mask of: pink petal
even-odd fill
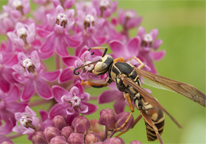
[[[68,56],[70,57],[66,57],[62,58],[63,61],[66,66],[70,67],[75,65],[75,61],[77,60],[81,60],[77,57],[75,56]]]
[[[59,86],[55,85],[56,86],[52,86],[52,93],[54,97],[54,98],[57,102],[62,103],[61,98],[63,95],[69,95],[69,92],[63,88]]]
[[[85,92],[83,92],[80,97],[81,99],[81,101],[86,102],[90,99],[90,94]]]
[[[47,53],[54,51],[56,44],[56,35],[55,37],[54,33],[53,33],[48,37],[43,45],[40,50],[42,51],[40,52]]]
[[[47,112],[43,110],[39,110],[39,112],[42,122],[43,122],[48,119],[48,113]]]
[[[60,104],[57,104],[53,106],[48,115],[49,115],[49,119],[51,119],[58,115],[60,115],[65,116],[66,114],[66,107],[64,105]]]
[[[10,88],[10,84],[4,79],[2,75],[0,75],[0,88],[3,92],[7,93],[8,92]]]
[[[58,38],[57,44],[56,47],[56,51],[58,55],[63,56],[68,56],[69,54],[67,49],[67,45],[63,36],[59,37]]]
[[[119,91],[117,90],[107,90],[105,91],[100,95],[98,100],[98,104],[102,104],[112,102],[116,100],[117,100],[117,99],[119,96]]]
[[[96,105],[84,102],[81,103],[87,106],[88,106],[88,112],[83,114],[87,115],[90,114],[91,114],[97,111],[98,107],[97,105],[96,107]]]
[[[114,107],[113,105],[115,113],[118,114],[124,112],[125,107],[125,103],[126,104],[124,100],[118,100],[114,103]]]
[[[45,38],[52,32],[47,31],[43,29],[37,28],[37,33],[40,37]]]
[[[133,55],[131,56],[137,56],[139,52],[140,40],[139,36],[137,36],[133,38],[129,41],[128,46],[128,51],[131,55],[129,56]]]
[[[35,46],[40,47],[42,44],[40,40],[36,39],[31,43],[34,47]]]
[[[14,85],[12,89],[8,92],[6,99],[5,97],[6,101],[7,102],[15,102],[19,99],[20,95],[20,92],[18,87]]]
[[[64,10],[61,5],[58,5],[56,8],[56,12],[59,13],[64,13]]]
[[[141,37],[142,39],[143,37],[146,33],[145,29],[143,27],[139,27],[138,32],[138,34],[137,35]]]
[[[29,117],[37,116],[36,115],[36,113],[28,106],[26,106],[25,111]]]
[[[70,38],[72,37],[66,36],[65,35],[65,40],[67,44],[69,47],[74,48],[78,47],[81,43],[80,41]]]
[[[26,78],[22,75],[16,72],[14,72],[13,75],[14,79],[20,83],[24,84],[26,80]]]
[[[0,131],[0,135],[5,135],[11,133],[13,126],[13,122],[10,120],[6,121],[5,120],[5,124],[3,127],[1,124]],[[1,142],[1,138],[0,140]]]
[[[70,91],[70,93],[73,97],[74,96],[81,94],[78,92],[80,92],[78,88],[75,86],[73,86]]]
[[[19,52],[18,55],[18,60],[21,61],[22,61],[28,57],[22,52]]]
[[[110,42],[109,45],[112,51],[115,55],[115,56],[119,57],[123,57],[121,56],[124,55],[126,52],[125,48],[126,49],[123,44],[119,41],[115,40],[114,40]]]
[[[157,39],[156,38],[158,35],[158,29],[152,29],[150,32],[151,35],[153,39]]]
[[[72,79],[73,79],[73,70],[71,68],[67,68],[63,70],[59,78],[59,83],[63,83],[68,81]]]
[[[166,51],[164,50],[160,51],[151,51],[150,54],[151,58],[155,60],[156,61],[160,61],[165,55]]]
[[[53,81],[54,81],[58,78],[60,74],[60,70],[55,70],[57,71],[49,72],[43,72],[45,71],[40,72],[41,77],[45,80],[48,81],[52,82]]]
[[[14,80],[12,73],[15,71],[13,69],[9,68],[5,69],[4,68],[2,75],[6,81],[10,82],[11,83],[16,83],[15,78]]]
[[[3,135],[5,134],[1,135],[0,136],[0,143],[3,144],[3,142],[8,142],[6,143],[4,144],[13,144],[13,142],[8,138],[4,136]]]
[[[34,86],[38,95],[43,98],[47,100],[52,98],[53,97],[52,94],[51,90],[48,84],[43,80],[39,78],[35,78],[34,82]]]
[[[18,63],[18,61],[17,54],[15,54],[10,60],[5,63],[8,67],[12,67],[14,65]]]
[[[107,40],[107,38],[105,37],[94,37],[96,42],[97,42],[98,45],[100,45],[104,44]]]
[[[155,41],[152,46],[154,50],[158,49],[160,45],[161,45],[163,41],[161,40],[155,40]]]
[[[22,112],[26,109],[24,108],[29,104],[25,103],[19,103],[15,102],[11,102],[10,102],[8,107],[7,105],[7,110],[13,113],[18,112]]]

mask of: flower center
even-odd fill
[[[130,11],[126,11],[125,16],[126,14],[127,19],[128,17],[129,19],[134,17],[134,14]]]
[[[100,3],[100,7],[101,15],[99,16],[103,17],[103,14],[104,12],[107,8],[108,7],[110,6],[110,2],[107,0],[101,0]]]
[[[22,29],[18,29],[17,32],[18,36],[24,41],[25,45],[28,45],[27,38],[26,40],[27,34],[27,30],[24,28],[20,28]]]
[[[3,19],[9,16],[7,12],[4,12],[0,14],[0,20],[4,20]]]
[[[149,34],[145,34],[143,38],[143,40],[141,44],[141,46],[146,47],[152,47],[153,39],[151,35]]]
[[[23,6],[22,1],[18,0],[14,0],[12,4],[14,8],[15,8],[20,11],[22,15],[24,15],[23,10]]]
[[[84,27],[85,31],[89,26],[90,28],[90,21],[92,24],[92,26],[94,26],[94,22],[95,20],[94,16],[93,16],[89,14],[87,15],[86,16],[84,22]]]
[[[30,74],[30,72],[34,73],[35,71],[35,66],[32,62],[31,59],[26,58],[23,62],[22,65],[23,63],[23,67],[27,69]]]
[[[67,24],[67,18],[66,14],[62,13],[61,13],[57,15],[56,20],[56,24],[64,27],[65,28]]]
[[[32,121],[30,120],[31,118],[25,115],[23,115],[19,121],[21,124],[22,125],[27,128],[29,128],[29,127],[34,129],[35,131],[36,129],[36,128],[33,124],[32,126]]]
[[[94,64],[91,64],[86,66],[83,68],[87,71],[91,71],[94,67]],[[88,61],[86,62],[84,63],[86,64],[90,63],[92,62]]]
[[[81,99],[79,97],[75,96],[73,96],[70,101],[71,102],[73,107],[77,107],[80,106]]]

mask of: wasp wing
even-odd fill
[[[132,87],[140,93],[142,97],[152,105],[154,106],[156,105],[162,109],[173,121],[179,128],[183,128],[182,127],[177,121],[159,102],[149,93],[145,90],[130,79],[128,78],[122,77],[122,81],[126,84],[127,84]]]
[[[161,76],[158,75],[153,73],[136,68],[135,69],[136,73],[160,85],[165,88],[181,94],[205,107],[206,107],[206,95],[194,87],[188,84],[177,81]]]

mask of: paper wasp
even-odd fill
[[[169,116],[178,127],[182,127],[166,109],[149,93],[141,87],[141,82],[139,76],[142,76],[147,79],[159,85],[167,88],[173,91],[181,94],[205,107],[206,107],[206,95],[197,89],[190,85],[163,77],[143,70],[141,69],[145,66],[142,61],[135,57],[125,60],[121,57],[114,59],[109,55],[106,55],[107,48],[95,47],[88,49],[89,50],[94,49],[105,49],[101,59],[81,66],[74,69],[73,73],[76,75],[80,74],[75,71],[89,65],[96,63],[96,64],[91,72],[97,75],[104,75],[107,71],[109,76],[106,83],[107,84],[98,84],[86,81],[81,84],[86,84],[96,88],[107,87],[110,83],[115,82],[117,87],[120,91],[124,93],[124,96],[128,103],[130,108],[131,112],[125,122],[121,127],[114,129],[114,131],[119,130],[124,127],[134,111],[133,107],[132,102],[133,101],[137,109],[140,111],[141,115],[134,121],[136,122],[142,117],[144,118],[147,131],[147,137],[149,141],[153,141],[158,139],[160,143],[164,143],[159,135],[163,132],[164,124],[164,112]],[[130,64],[126,63],[132,59],[136,59],[140,64],[140,66],[136,67]]]

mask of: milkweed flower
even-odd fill
[[[49,86],[46,81],[55,81],[58,77],[60,73],[60,70],[59,70],[52,72],[44,72],[43,67],[40,62],[40,60],[37,52],[35,51],[33,51],[30,56],[27,56],[23,53],[18,53],[18,57],[19,63],[13,66],[13,68],[15,71],[13,74],[16,81],[17,81],[22,84],[24,84],[24,87],[20,98],[21,98],[22,101],[26,101],[28,100],[37,92],[38,95],[47,100],[52,98],[53,97]]]
[[[29,135],[33,134],[37,129],[38,131],[39,125],[39,118],[36,117],[36,113],[31,109],[28,106],[25,108],[25,112],[19,113],[21,112],[17,112],[15,113],[15,117],[17,121],[18,122],[20,122],[20,124],[19,126],[17,122],[16,125],[13,129],[14,132],[17,132],[23,134]]]
[[[70,91],[71,92],[69,92],[61,87],[59,86],[53,86],[52,88],[52,92],[55,99],[58,103],[51,109],[49,113],[49,117],[52,118],[57,115],[79,115],[79,113],[84,114],[89,114],[94,113],[97,109],[98,108],[96,105],[88,103],[86,102],[89,100],[90,96],[88,93],[84,92],[81,86],[75,87],[77,86],[72,87]]]

